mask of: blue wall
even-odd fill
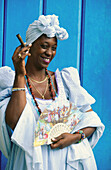
[[[46,11],[47,14],[53,14],[53,13],[59,16],[60,24],[62,26],[67,30],[69,34],[69,38],[68,39],[64,41],[60,41],[59,43],[58,52],[54,60],[53,61],[53,68],[55,68],[58,66],[60,69],[69,66],[73,65],[71,66],[77,67],[77,55],[78,49],[77,51],[78,45],[78,33],[80,30],[80,25],[78,25],[79,15],[79,3],[81,3],[77,0],[76,1],[72,0],[67,0],[57,1],[47,0],[47,4]],[[69,48],[64,48],[64,47],[68,47]]]
[[[25,1],[19,0],[20,1],[14,0],[5,0],[5,7],[6,5],[5,16],[6,16],[5,19],[6,25],[5,25],[3,34],[5,35],[4,44],[4,65],[7,65],[13,68],[13,66],[11,58],[13,53],[15,49],[19,44],[17,37],[16,39],[16,34],[20,33],[24,41],[25,41],[25,33],[30,23],[31,23],[35,20],[33,19],[37,19],[39,15],[40,5],[40,1],[38,0],[33,0],[33,2],[32,4],[32,0],[23,0]]]
[[[3,23],[4,19],[3,21],[4,15],[4,1],[0,1],[0,68],[2,65],[2,55],[3,41]]]
[[[84,51],[83,82],[83,86],[93,95],[96,100],[96,104],[93,106],[93,110],[95,110],[98,114],[104,123],[106,127],[105,131],[103,136],[97,145],[94,149],[94,151],[98,166],[98,169],[103,170],[109,170],[111,169],[110,165],[111,159],[111,107],[110,109],[111,101],[111,80],[110,75],[111,77],[111,0],[96,0],[90,1],[92,0],[88,0],[86,1],[85,24],[85,32],[84,47]]]
[[[7,65],[13,68],[11,57],[16,47],[19,43],[16,37],[16,33],[20,33],[25,42],[25,33],[30,23],[37,19],[40,14],[54,14],[59,15],[60,25],[67,29],[70,38],[62,42],[60,40],[58,44],[57,54],[49,68],[49,69],[54,70],[58,67],[61,69],[64,67],[71,66],[77,67],[80,72],[82,83],[85,88],[97,101],[93,106],[93,110],[95,110],[98,114],[106,126],[106,129],[103,136],[94,149],[94,152],[98,167],[99,170],[110,170],[110,164],[111,156],[110,152],[111,148],[110,141],[111,143],[111,137],[110,122],[111,118],[110,114],[111,88],[111,81],[110,77],[111,73],[110,49],[111,39],[111,0],[61,0],[24,0],[0,0],[0,66]],[[4,170],[6,162],[6,160],[2,154],[2,162],[1,169]]]

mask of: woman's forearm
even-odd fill
[[[96,129],[95,127],[86,127],[88,128],[84,128],[82,129],[85,134],[85,137],[90,137]]]
[[[81,129],[85,135],[86,138],[90,137],[96,129],[95,127],[87,127],[82,129]],[[78,142],[79,141],[81,140],[81,134],[79,134],[77,132],[73,134],[76,134]],[[87,112],[93,111],[92,108],[91,109],[86,111]]]
[[[25,91],[16,91],[12,92],[12,94],[6,110],[6,115],[5,119],[7,124],[13,129],[14,129],[19,119],[24,108],[26,104],[26,95]],[[12,87],[17,88],[24,88],[25,86],[25,81],[24,76],[19,75],[17,76],[16,74],[14,84],[14,86]]]
[[[79,130],[82,130],[85,135],[86,138],[90,137],[96,129],[95,127],[87,127]],[[81,140],[81,134],[80,134],[77,132],[75,132],[74,135],[76,135],[77,139],[77,142]]]

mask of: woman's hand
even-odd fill
[[[21,46],[17,47],[12,57],[13,62],[15,69],[16,74],[19,75],[23,75],[23,77],[26,73],[25,66],[25,60],[26,56],[31,56],[31,54],[29,52],[30,48],[32,45],[33,44],[29,45],[25,47],[21,48]]]
[[[64,133],[59,136],[53,139],[52,140],[53,143],[49,146],[51,146],[51,149],[59,148],[62,149],[74,143],[77,143],[81,138],[81,134],[76,134]]]

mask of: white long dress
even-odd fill
[[[89,109],[90,109],[90,105],[94,103],[95,101],[80,85],[79,77],[76,69],[71,67],[63,69],[61,72],[57,69],[55,73],[56,77],[56,80],[58,88],[58,96],[55,100],[61,100],[69,98],[70,101],[75,102],[76,105],[82,109],[83,113],[83,120],[79,122],[72,132],[74,132],[82,128],[87,127],[96,127],[96,131],[93,134],[89,139],[85,139],[80,143],[71,145],[63,149],[57,149],[51,150],[50,145],[46,145],[35,147],[33,147],[34,135],[36,124],[38,117],[36,113],[35,109],[31,101],[31,96],[26,89],[27,104],[26,105],[16,126],[12,134],[11,129],[5,124],[5,111],[11,95],[11,91],[13,84],[15,72],[10,69],[12,68],[6,67],[2,67],[0,70],[0,76],[1,74],[0,81],[0,149],[2,152],[8,159],[6,170],[73,170],[71,169],[80,170],[97,170],[96,164],[92,150],[92,149],[96,144],[102,135],[104,130],[104,126],[99,118],[96,113],[92,111],[90,112],[84,112]],[[37,99],[38,104],[42,110],[52,103],[52,100],[47,100]]]

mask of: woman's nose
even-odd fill
[[[50,48],[49,47],[46,51],[46,55],[51,56],[52,54],[52,49]]]

